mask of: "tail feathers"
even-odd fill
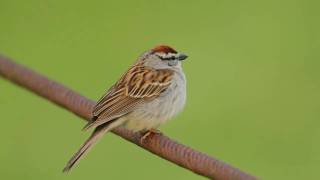
[[[109,127],[107,123],[106,125],[102,125],[97,127],[92,134],[85,142],[81,147],[68,162],[66,166],[63,170],[63,172],[68,172],[81,158],[84,155],[89,152],[89,151],[96,142],[103,137],[103,135],[109,130],[108,126]]]
[[[63,172],[68,172],[83,156],[84,155],[89,152],[89,151],[96,142],[102,138],[105,133],[119,126],[125,122],[126,120],[126,118],[118,118],[120,119],[115,119],[104,124],[97,126],[90,137],[88,138],[78,151],[74,155],[69,161],[66,166],[63,170]]]

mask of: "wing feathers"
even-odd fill
[[[129,96],[136,98],[140,98],[156,96],[160,94],[162,90],[166,89],[170,84],[173,76],[173,71],[168,69],[155,70],[150,68],[148,69],[145,68],[144,71],[140,71],[140,73],[135,75],[133,78],[128,81],[126,88],[126,94]]]
[[[173,77],[174,71],[167,69],[163,69],[157,70],[149,67],[141,66],[134,66],[129,69],[127,73],[109,90],[107,94],[99,100],[93,111],[93,116],[96,117],[83,128],[88,129],[92,127],[96,127],[113,119],[124,115],[134,110],[136,106],[144,101],[152,100],[154,98],[160,95],[170,84]]]
[[[102,98],[101,99],[97,104],[94,109],[93,111],[93,115],[96,116],[97,116],[106,108],[101,108],[104,106],[108,104],[108,103],[113,104],[113,101],[114,103],[117,97],[118,99],[120,95],[121,96],[123,92],[123,89],[120,89],[112,93],[109,93],[109,96],[106,96]]]

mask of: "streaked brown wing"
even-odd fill
[[[166,69],[157,70],[149,67],[141,66],[134,66],[128,70],[128,71],[97,103],[93,110],[93,117],[92,121],[87,124],[83,129],[88,129],[92,127],[95,127],[120,117],[132,111],[139,104],[152,99],[160,95],[170,84],[174,73],[172,70]]]
[[[132,73],[128,73],[127,79],[125,87],[125,95],[130,97],[139,99],[140,98],[148,98],[157,96],[169,86],[171,82],[173,75],[174,72],[172,70],[166,69],[157,70],[152,68],[144,67],[138,67],[134,69],[133,68]]]

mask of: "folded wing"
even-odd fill
[[[157,70],[153,68],[149,67],[141,66],[134,66],[129,69],[115,85],[111,87],[107,93],[100,99],[96,105],[93,110],[93,119],[83,129],[88,129],[92,127],[96,127],[100,125],[116,119],[131,112],[140,104],[151,100],[159,96],[163,92],[167,89],[170,84],[173,77],[174,71],[167,69],[163,69]]]

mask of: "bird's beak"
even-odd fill
[[[188,56],[184,54],[180,54],[178,57],[179,61],[186,60],[184,59],[188,58]]]

